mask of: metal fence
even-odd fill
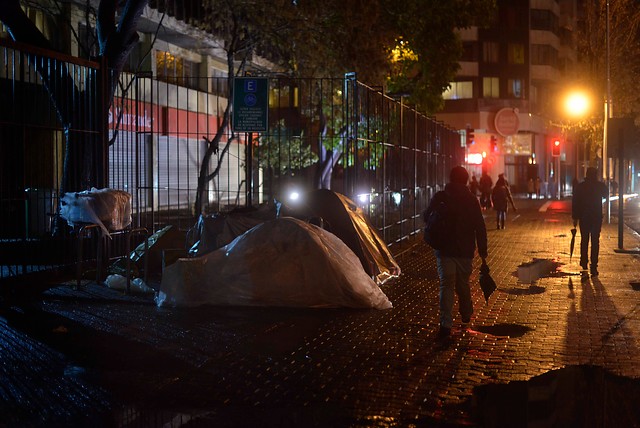
[[[199,175],[204,172],[212,176],[203,192],[203,213],[211,214],[249,205],[269,204],[275,199],[288,203],[289,194],[324,187],[343,193],[364,210],[389,246],[400,246],[421,229],[421,214],[433,193],[445,184],[449,168],[464,161],[458,132],[382,93],[357,81],[355,74],[333,79],[296,79],[267,75],[269,99],[268,132],[235,134],[231,128],[224,129],[210,160],[203,169],[204,154],[220,129],[231,86],[224,78],[205,78],[182,85],[180,81],[164,82],[148,74],[123,74],[108,112],[89,107],[98,103],[104,71],[98,65],[34,51],[5,42],[0,42],[0,155],[2,170],[0,177],[0,279],[18,277],[30,272],[78,262],[77,237],[70,229],[61,237],[53,237],[52,230],[63,182],[61,178],[65,157],[71,147],[82,164],[96,166],[75,171],[77,191],[102,184],[131,193],[133,225],[154,232],[169,224],[185,232],[197,222],[195,207]],[[65,87],[74,105],[62,111],[83,117],[70,120],[60,115],[51,90],[57,84],[51,73],[42,78],[48,66],[62,70],[54,76],[71,76],[75,84]],[[93,257],[90,251],[82,257]]]

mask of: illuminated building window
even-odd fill
[[[508,96],[511,98],[522,98],[524,97],[523,82],[521,79],[509,79],[508,82]]]
[[[197,88],[198,79],[198,71],[197,64],[180,57],[167,52],[158,51],[156,54],[156,75],[159,80],[190,88]]]
[[[463,81],[459,82],[450,82],[450,88],[444,91],[443,96],[444,100],[470,99],[473,98],[473,83],[470,81]]]
[[[499,89],[499,78],[495,77],[483,77],[483,98],[499,98],[500,94]]]

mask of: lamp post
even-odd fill
[[[609,0],[607,0],[606,3],[606,77],[607,89],[605,105],[604,116],[602,155],[602,160],[603,176],[608,187],[610,186],[610,177],[608,155],[607,151],[608,147],[608,136],[609,120],[612,116],[611,78],[610,67],[610,9]],[[607,223],[611,222],[610,201],[609,190],[606,203],[606,215]]]

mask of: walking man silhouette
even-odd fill
[[[608,194],[607,186],[602,182],[598,180],[598,174],[597,169],[593,167],[589,167],[586,172],[585,180],[577,185],[572,198],[572,215],[574,227],[579,223],[579,227],[581,236],[580,247],[580,264],[584,272],[590,267],[590,272],[592,276],[598,276],[599,241],[603,218],[602,207],[602,203]],[[591,241],[591,264],[589,265],[589,241]]]

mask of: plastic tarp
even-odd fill
[[[256,208],[237,210],[226,214],[220,213],[212,216],[200,217],[197,227],[198,239],[189,252],[193,255],[200,256],[221,247],[258,224],[280,217],[283,211],[290,216],[318,223],[317,219],[322,219],[323,227],[342,239],[360,260],[365,271],[381,285],[389,279],[400,275],[400,269],[385,244],[360,208],[346,196],[329,190],[316,190],[305,195],[305,205],[300,207],[286,207],[278,203],[260,206]]]
[[[208,216],[200,216],[196,226],[197,240],[189,251],[190,255],[195,256],[201,256],[228,244],[236,238],[255,226],[270,220],[273,220],[279,217],[280,203],[274,204],[265,204],[261,205],[256,208],[247,208],[237,209],[227,213],[218,213]]]
[[[379,284],[383,284],[387,280],[400,275],[400,268],[389,251],[386,245],[360,208],[352,201],[342,194],[329,190],[315,190],[307,195],[307,206],[313,216],[322,218],[325,228],[333,233],[345,242],[359,258],[365,271],[376,279]]]
[[[69,192],[64,195],[61,202],[60,216],[66,220],[69,225],[73,227],[76,224],[97,224],[102,230],[105,235],[110,236],[109,232],[121,230],[127,228],[131,223],[131,195],[124,191],[106,188],[102,189],[93,188],[89,191],[77,192]]]
[[[331,233],[316,226],[294,218],[285,217],[263,223],[253,228],[224,247],[200,257],[180,259],[165,269],[157,299],[158,306],[233,305],[330,308],[337,307],[386,309],[393,306],[379,287],[363,269],[359,259],[343,241]]]

